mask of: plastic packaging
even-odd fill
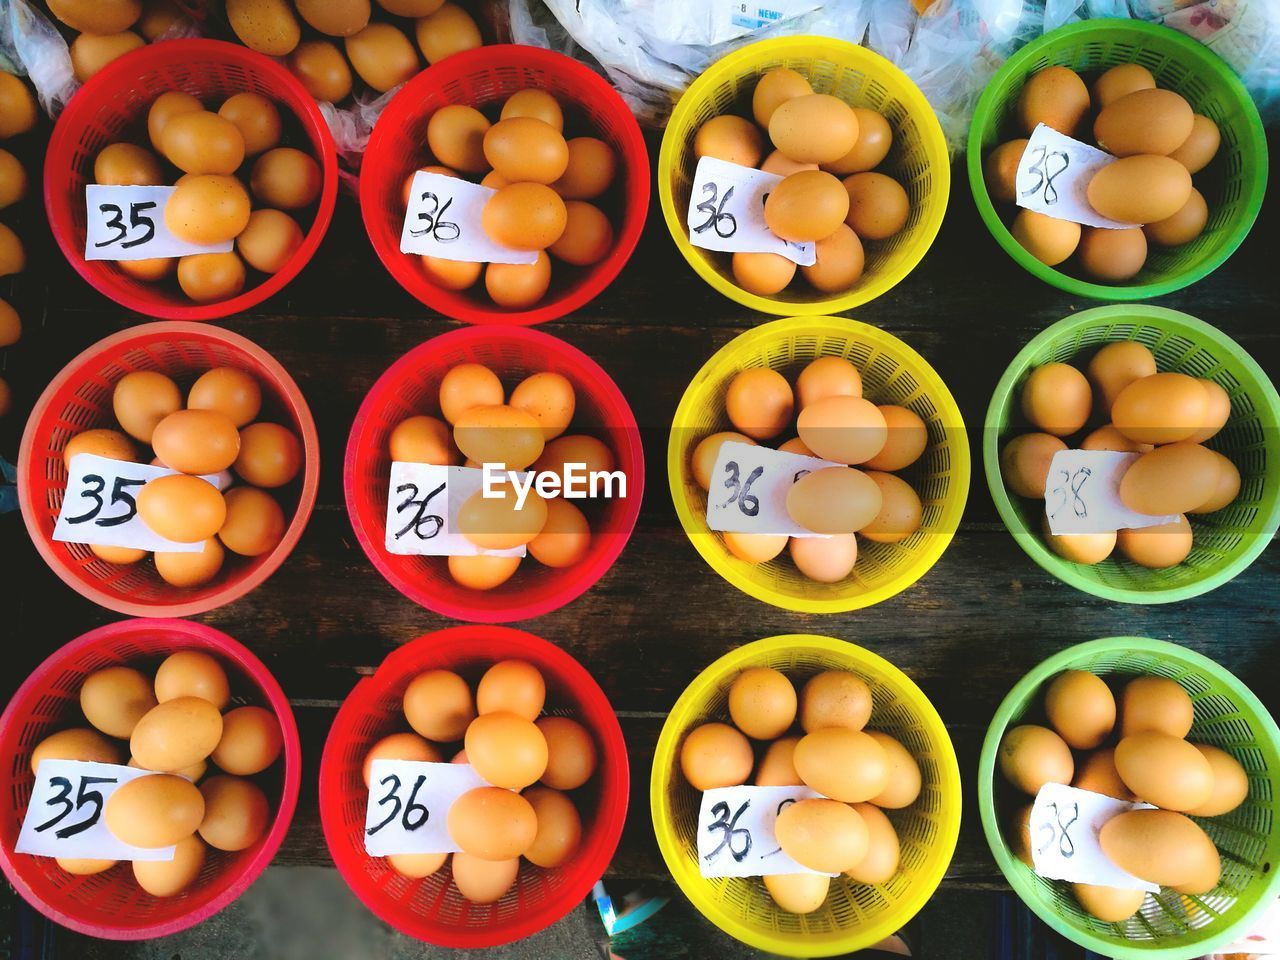
[[[67,43],[49,19],[24,0],[0,0],[0,54],[21,74],[28,76],[35,87],[40,104],[49,116],[56,117],[81,84],[75,79]]]

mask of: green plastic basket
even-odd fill
[[[1104,300],[1143,300],[1163,295],[1197,282],[1222,264],[1244,240],[1259,213],[1268,175],[1268,151],[1262,123],[1252,99],[1231,68],[1203,44],[1165,26],[1139,21],[1102,19],[1066,25],[1023,47],[1002,65],[985,89],[971,122],[967,150],[968,176],[977,207],[994,238],[1017,263],[1037,277],[1069,293]],[[1150,69],[1160,87],[1176,91],[1188,100],[1195,111],[1213,119],[1222,134],[1221,147],[1211,164],[1195,176],[1195,183],[1208,203],[1209,217],[1204,233],[1190,243],[1171,249],[1152,247],[1144,269],[1128,284],[1097,284],[1042,264],[1020,246],[995,208],[986,189],[982,167],[984,156],[998,144],[1024,135],[1012,121],[1018,94],[1028,76],[1052,64],[1087,72],[1134,61]]]
[[[1001,703],[989,727],[979,762],[978,799],[983,829],[999,868],[1025,903],[1055,930],[1088,949],[1115,960],[1190,960],[1247,934],[1251,925],[1280,893],[1280,830],[1276,829],[1277,791],[1280,787],[1280,731],[1262,703],[1230,672],[1212,660],[1173,643],[1139,637],[1115,637],[1079,644],[1048,658],[1020,680]],[[1242,763],[1249,775],[1249,794],[1242,807],[1222,817],[1198,819],[1218,847],[1224,868],[1218,888],[1204,896],[1187,896],[1167,890],[1148,898],[1138,915],[1121,924],[1109,924],[1091,917],[1078,906],[1067,883],[1042,879],[1014,855],[1004,834],[1013,811],[1027,799],[1003,782],[997,771],[997,751],[1007,727],[1026,721],[1043,723],[1041,688],[1064,670],[1086,670],[1104,677],[1155,675],[1175,680],[1191,695],[1196,715],[1189,739],[1221,747]]]
[[[1122,602],[1151,604],[1176,601],[1206,593],[1240,574],[1263,552],[1280,524],[1280,459],[1274,446],[1280,421],[1280,396],[1262,369],[1238,344],[1217,329],[1187,314],[1159,307],[1129,305],[1092,308],[1055,323],[1031,340],[1012,361],[996,388],[987,412],[983,441],[983,461],[989,489],[1003,523],[1030,557],[1060,580],[1093,595]],[[1133,340],[1145,344],[1154,352],[1159,370],[1180,372],[1218,382],[1230,396],[1232,411],[1227,427],[1206,445],[1228,456],[1239,469],[1243,483],[1236,502],[1215,514],[1190,516],[1194,539],[1193,551],[1180,566],[1154,571],[1122,559],[1118,553],[1094,566],[1073,563],[1053,554],[1040,533],[1044,502],[1019,498],[1007,490],[1000,472],[999,451],[1010,436],[1033,429],[1023,421],[1018,405],[1021,386],[1033,368],[1052,361],[1071,362],[1082,367],[1092,350],[1108,342]]]

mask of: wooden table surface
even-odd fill
[[[1073,643],[1118,634],[1173,639],[1218,660],[1250,683],[1274,713],[1280,705],[1274,667],[1280,646],[1280,550],[1268,550],[1247,572],[1209,595],[1171,606],[1127,606],[1093,598],[1055,581],[1020,550],[998,520],[976,460],[968,508],[957,537],[933,570],[911,589],[870,609],[833,617],[790,613],[747,598],[710,571],[687,540],[672,510],[665,474],[666,433],[684,386],[710,354],[733,337],[767,319],[714,294],[679,257],[654,203],[640,247],[612,287],[580,313],[540,328],[581,348],[616,378],[643,428],[649,480],[639,525],[617,564],[591,591],[559,611],[519,625],[562,646],[595,675],[619,713],[630,753],[633,788],[628,824],[612,869],[620,877],[664,876],[647,813],[649,760],[664,714],[684,687],[707,663],[744,642],[788,631],[829,634],[864,645],[908,672],[937,706],[956,742],[967,797],[960,842],[946,883],[981,887],[1002,883],[981,833],[973,797],[978,748],[989,719],[1010,686],[1037,661]],[[397,644],[450,623],[404,598],[380,577],[356,542],[343,505],[341,466],[347,434],[356,408],[373,381],[406,350],[457,325],[429,312],[396,285],[372,253],[353,198],[345,194],[318,256],[286,290],[253,312],[224,322],[274,354],[298,381],[319,426],[322,463],[319,502],[300,544],[276,574],[249,596],[198,618],[243,641],[267,663],[293,702],[301,726],[306,766],[298,812],[276,862],[328,864],[316,803],[317,763],[333,713],[360,674],[370,672]],[[948,218],[929,254],[904,283],[851,314],[901,337],[936,367],[960,403],[976,453],[989,395],[1006,364],[1030,337],[1058,318],[1091,306],[1032,279],[1003,254],[977,218],[961,165],[955,166]],[[15,462],[22,420],[45,383],[76,353],[106,334],[138,322],[83,284],[52,245],[37,208],[23,216],[32,263],[15,290],[28,324],[22,343],[6,352],[3,374],[15,387],[15,411],[0,426],[0,454]],[[73,593],[39,560],[16,513],[0,517],[0,618],[6,666],[0,690],[6,698],[41,659],[88,628],[120,618]],[[1280,368],[1280,330],[1275,321],[1280,210],[1273,192],[1249,240],[1222,269],[1194,287],[1158,302],[1200,317],[1234,337],[1273,377]]]

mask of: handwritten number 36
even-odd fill
[[[444,220],[444,216],[453,202],[453,198],[449,198],[441,204],[439,197],[431,191],[423,193],[421,198],[426,208],[418,213],[417,219],[425,223],[425,227],[410,231],[411,235],[417,237],[429,235],[438,243],[450,243],[460,238],[460,227],[456,223]]]
[[[693,228],[695,233],[701,233],[713,227],[716,234],[722,238],[732,237],[736,232],[737,223],[734,214],[724,212],[724,207],[734,193],[734,187],[730,186],[719,199],[717,204],[718,186],[713,182],[703,183],[704,200],[695,206],[696,211],[707,214],[707,220]]]
[[[430,813],[426,806],[417,802],[416,798],[426,779],[425,775],[418,776],[409,794],[407,801],[402,801],[399,795],[402,784],[401,778],[391,773],[380,781],[380,785],[388,787],[387,793],[378,801],[379,806],[392,805],[392,810],[384,820],[366,830],[367,835],[371,836],[381,830],[400,816],[403,829],[410,832],[421,828],[429,819]]]
[[[763,474],[764,470],[762,466],[755,467],[748,476],[744,484],[740,479],[740,467],[736,461],[728,461],[725,466],[726,472],[730,475],[724,482],[724,487],[733,491],[724,506],[736,502],[741,512],[750,517],[755,517],[759,512],[760,506],[758,498],[749,492],[751,487]]]

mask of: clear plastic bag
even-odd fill
[[[41,13],[24,0],[0,0],[0,53],[12,62],[19,74],[28,76],[35,88],[42,107],[49,116],[55,117],[80,86],[74,75],[68,46],[56,27]]]

